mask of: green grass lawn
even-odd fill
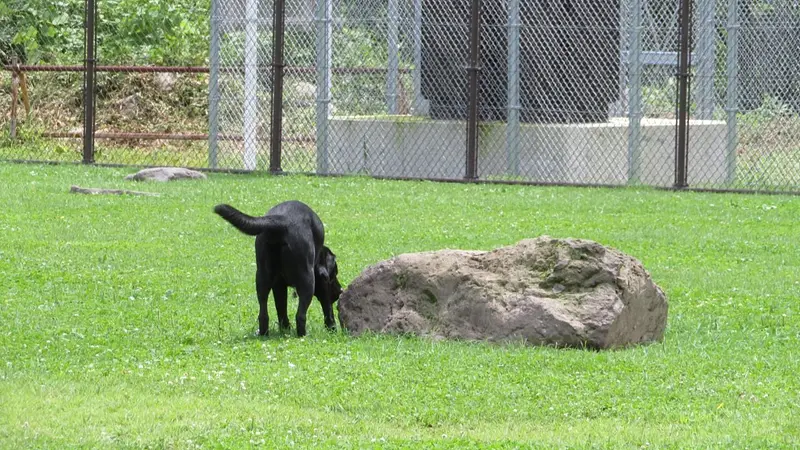
[[[365,178],[278,177],[211,174],[207,181],[141,185],[121,180],[134,169],[0,164],[0,448],[290,448],[552,448],[557,447],[694,448],[797,448],[800,436],[800,197],[677,193],[640,189],[590,189],[379,181]],[[316,209],[326,224],[327,244],[338,254],[341,280],[345,285],[369,265],[400,253],[448,248],[491,249],[543,234],[593,239],[638,257],[667,294],[671,308],[664,342],[610,353],[376,336],[357,338],[325,331],[319,304],[311,306],[309,336],[300,340],[291,335],[256,338],[253,242],[211,212],[214,204],[224,201],[254,215],[285,199],[301,199]],[[69,195],[70,184],[86,187],[123,188],[161,192],[161,197]]]

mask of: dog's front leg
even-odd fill
[[[335,320],[333,310],[333,306],[329,294],[326,290],[326,294],[323,299],[319,299],[322,306],[325,324],[326,328],[329,330],[335,330]]]
[[[268,280],[268,276],[264,271],[259,269],[256,273],[256,288],[259,306],[259,313],[258,317],[259,327],[258,334],[264,336],[268,335],[269,329],[268,298],[271,287]]]
[[[306,283],[303,287],[297,287],[297,293],[299,298],[298,309],[296,315],[296,322],[297,336],[301,337],[306,335],[306,315],[312,301],[314,289],[313,286],[313,278],[309,287]]]

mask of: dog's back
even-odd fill
[[[324,242],[324,228],[320,218],[310,207],[301,202],[292,200],[281,203],[271,208],[265,216],[257,217],[248,215],[227,204],[222,204],[215,206],[214,211],[223,218],[243,233],[254,236],[264,233],[269,233],[274,238],[285,234],[290,231],[310,230],[315,247],[320,248]]]

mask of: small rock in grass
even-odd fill
[[[144,169],[134,174],[129,175],[125,177],[126,180],[141,181],[147,181],[149,180],[163,182],[184,179],[205,179],[206,175],[200,172],[184,168],[176,167],[159,167],[157,168],[152,168]]]

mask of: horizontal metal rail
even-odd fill
[[[96,72],[161,73],[207,73],[211,70],[207,67],[185,66],[130,66],[108,65],[97,65]],[[18,65],[9,64],[2,66],[3,70],[18,72],[81,72],[85,70],[84,66],[72,65],[68,66],[60,65]],[[364,67],[335,67],[330,70],[336,74],[354,74],[385,73],[388,68]],[[316,69],[312,67],[285,66],[285,72],[290,73],[315,73]],[[243,72],[245,67],[220,67],[220,71],[230,73]],[[259,67],[259,71],[272,72],[272,66],[263,65]],[[403,73],[411,73],[412,69],[402,68],[398,70]]]
[[[95,139],[130,139],[153,140],[174,140],[199,141],[208,139],[208,134],[200,133],[195,134],[191,133],[163,133],[141,132],[94,132]],[[46,138],[73,138],[77,139],[83,137],[83,131],[78,131],[74,132],[44,132],[40,136]],[[240,136],[219,135],[219,140],[240,141],[244,139]]]
[[[204,141],[208,139],[208,134],[204,133],[163,133],[141,132],[95,132],[94,137],[97,139],[129,139],[154,140]],[[46,132],[39,135],[44,138],[71,138],[78,139],[83,137],[83,131],[78,131],[74,132]],[[315,142],[315,137],[299,135],[297,136],[289,136],[282,139],[283,142],[301,143],[311,143]],[[217,139],[229,141],[243,141],[243,136],[220,134]]]

